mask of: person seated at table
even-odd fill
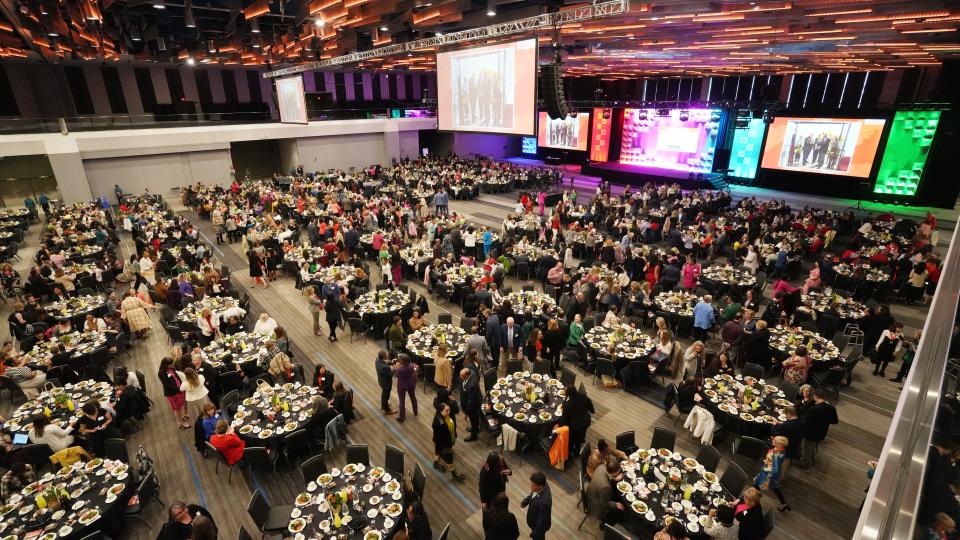
[[[414,332],[427,325],[427,321],[423,318],[419,310],[414,310],[408,322],[411,331]]]
[[[51,337],[55,337],[65,335],[73,332],[74,330],[72,327],[71,321],[68,319],[62,319],[58,324],[52,327],[48,331]]]
[[[92,399],[83,405],[79,422],[79,432],[86,437],[90,451],[99,456],[104,456],[104,444],[107,439],[114,438],[120,438],[120,433],[113,424],[114,416],[111,412],[101,407],[98,401]]]
[[[714,509],[709,509],[709,514],[713,519],[702,531],[713,540],[739,540],[739,523],[735,521],[733,508],[725,505]]]
[[[215,434],[217,423],[223,418],[223,414],[211,403],[204,404],[202,424],[205,440],[209,440]]]
[[[5,472],[0,479],[0,496],[5,502],[9,502],[12,495],[20,493],[23,488],[37,480],[33,468],[30,464],[22,463],[14,463],[9,471]]]
[[[245,446],[245,442],[235,433],[233,428],[226,419],[221,418],[215,425],[215,432],[210,438],[210,443],[224,458],[228,465],[233,465],[240,461],[243,457]]]
[[[74,436],[70,434],[75,430],[78,418],[72,415],[66,429],[62,428],[57,424],[52,423],[49,417],[43,413],[39,413],[33,416],[32,425],[28,433],[28,437],[31,442],[37,444],[47,444],[52,452],[54,453],[74,445]]]
[[[318,364],[315,369],[314,378],[313,376],[314,385],[318,388],[321,395],[329,399],[332,398],[335,378],[334,374],[323,364]]]
[[[243,325],[238,317],[234,316],[230,316],[220,327],[221,332],[226,335],[233,335],[238,333],[244,331]]]
[[[53,291],[49,299],[50,302],[65,302],[69,300],[69,295],[65,293],[64,289],[58,286],[53,288]]]
[[[46,373],[28,367],[24,358],[17,359],[11,358],[7,358],[4,362],[7,367],[3,375],[13,380],[22,391],[27,399],[36,399],[39,394],[42,387],[46,382]],[[51,364],[48,359],[45,363],[49,368]]]
[[[55,271],[53,280],[60,285],[67,295],[71,295],[75,293],[76,289],[75,281],[76,279],[74,275],[70,274],[66,274],[62,268],[57,268]]]
[[[606,463],[614,457],[618,460],[625,460],[629,458],[624,452],[610,446],[606,440],[601,438],[597,442],[596,448],[591,451],[585,471],[588,478],[592,478],[595,470]]]
[[[345,423],[349,423],[353,420],[355,416],[353,412],[353,396],[352,391],[347,390],[341,380],[334,383],[332,396],[330,403],[335,411],[343,415]]]
[[[722,351],[715,356],[704,369],[704,377],[712,377],[725,374],[733,376],[735,373],[735,369],[729,359],[729,353],[726,351]]]
[[[130,373],[125,368],[121,368],[116,372],[114,392],[117,400],[113,406],[115,413],[115,425],[121,428],[126,421],[130,419],[143,420],[150,409],[150,400],[139,386],[136,376]],[[136,383],[131,385],[131,379]]]
[[[678,399],[677,404],[678,409],[684,410],[688,410],[696,404],[696,396],[703,390],[701,378],[692,376],[688,376],[677,388],[677,395]]]
[[[402,319],[398,315],[394,315],[389,329],[387,331],[387,339],[389,343],[389,349],[393,351],[401,351],[405,347],[406,337],[402,324]]]
[[[264,336],[271,337],[278,324],[267,312],[262,312],[255,326],[253,332]]]
[[[103,318],[95,317],[92,313],[88,313],[85,318],[83,329],[84,332],[97,332],[106,333],[107,329],[106,323]]]
[[[180,273],[178,277],[178,290],[181,296],[181,302],[185,305],[192,302],[196,299],[196,292],[194,287],[190,281],[188,275],[185,273]]]
[[[653,540],[687,540],[685,525],[672,516],[667,516],[664,521],[664,527],[653,536]]]

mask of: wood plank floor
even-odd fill
[[[213,246],[220,259],[231,261],[233,284],[249,292],[255,314],[264,309],[286,328],[296,348],[295,362],[306,364],[310,374],[315,363],[324,362],[356,393],[357,420],[350,426],[348,442],[369,444],[372,462],[382,463],[385,443],[405,450],[408,470],[417,461],[427,474],[425,505],[436,535],[447,521],[453,523],[450,538],[463,539],[480,538],[482,529],[477,490],[477,472],[486,454],[496,446],[487,434],[474,443],[458,442],[455,450],[458,469],[467,476],[465,482],[455,482],[432,469],[431,422],[433,393],[419,388],[420,416],[409,416],[404,425],[379,413],[379,392],[372,364],[381,344],[369,338],[352,341],[345,333],[335,345],[313,336],[307,304],[288,278],[282,278],[267,289],[251,289],[238,244]],[[877,457],[888,429],[900,386],[870,375],[864,366],[836,405],[842,422],[831,429],[818,465],[811,471],[791,470],[782,486],[794,510],[778,516],[774,539],[817,538],[823,540],[851,538],[867,483],[866,462]],[[276,474],[245,475],[236,470],[231,481],[222,467],[217,475],[214,460],[202,458],[193,447],[193,430],[178,430],[153,373],[170,346],[158,324],[146,339],[139,341],[124,364],[145,371],[149,395],[156,405],[141,430],[127,438],[131,453],[141,444],[157,460],[163,501],[180,500],[207,505],[220,527],[221,538],[235,539],[240,525],[252,532],[256,529],[245,510],[252,488],[263,488],[273,504],[289,504],[304,485],[297,471],[281,465]],[[569,464],[566,471],[554,471],[543,457],[528,456],[521,465],[515,455],[506,455],[516,478],[508,484],[508,494],[525,538],[524,514],[517,503],[527,493],[527,477],[537,469],[546,473],[554,494],[553,527],[547,537],[599,538],[595,525],[586,524],[581,532],[576,529],[583,515],[576,506],[577,465]],[[592,377],[579,373],[598,409],[587,438],[591,443],[602,437],[611,440],[621,431],[636,430],[638,444],[648,444],[655,426],[672,427],[675,416],[667,417],[654,400],[592,386]],[[466,214],[472,221],[497,227],[514,202],[509,196],[485,196],[474,202],[451,201],[451,210]],[[154,538],[166,514],[157,504],[147,513],[152,528],[131,527],[129,538]],[[894,315],[906,323],[910,332],[924,321],[925,309],[914,306],[894,306]],[[679,427],[677,451],[693,456],[700,444]],[[456,322],[461,314],[459,307],[432,303],[427,318],[435,321],[438,313],[452,312]],[[344,464],[343,447],[325,459],[330,467]],[[21,250],[22,274],[37,248],[32,245]],[[721,473],[729,459],[729,441],[715,443],[724,454]],[[209,222],[194,220],[211,241]],[[128,256],[133,244],[126,238],[120,247]],[[30,236],[35,245],[40,227],[34,227]],[[775,498],[768,493],[765,506],[772,505]],[[9,404],[3,403],[0,412],[9,414]],[[412,284],[421,294],[426,291],[416,283]]]

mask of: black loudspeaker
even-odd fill
[[[544,107],[546,111],[551,119],[558,119],[566,117],[570,112],[567,106],[564,93],[562,73],[562,66],[558,64],[542,64],[540,68],[539,87],[540,97],[543,101]]]

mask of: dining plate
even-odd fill
[[[296,518],[291,520],[288,526],[288,529],[290,532],[297,533],[301,532],[305,527],[307,523],[305,519],[301,518]]]
[[[97,509],[91,509],[82,513],[78,521],[84,525],[91,523],[96,520],[100,517],[100,511]]]

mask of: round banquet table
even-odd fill
[[[5,245],[13,242],[13,233],[8,231],[0,231],[0,245]]]
[[[80,358],[85,355],[91,354],[96,350],[106,346],[108,339],[106,333],[94,332],[73,332],[52,337],[50,342],[37,343],[32,350],[24,353],[23,357],[31,368],[46,370],[45,362],[52,359],[62,345],[64,352],[69,352],[73,358]]]
[[[617,483],[615,488],[626,500],[625,513],[634,515],[637,520],[647,523],[657,529],[661,529],[667,516],[674,517],[684,524],[691,535],[697,535],[713,520],[708,514],[710,510],[726,504],[737,497],[723,489],[716,474],[708,471],[694,459],[688,458],[664,448],[656,449],[639,449],[621,463],[624,473],[624,479]],[[689,498],[685,495],[689,490]]]
[[[82,246],[78,246],[70,249],[70,255],[79,255],[82,257],[87,258],[97,256],[103,252],[103,247],[96,245],[84,245]]]
[[[54,302],[49,304],[44,308],[49,315],[57,320],[72,319],[76,317],[82,317],[89,313],[97,311],[105,306],[106,301],[103,296],[95,295],[89,295],[74,297],[62,302]]]
[[[616,327],[608,327],[604,325],[593,326],[583,337],[583,341],[596,353],[610,355],[615,363],[617,370],[621,372],[625,384],[631,379],[637,378],[637,371],[649,373],[648,357],[655,348],[655,343],[650,337],[638,329],[625,325],[620,325]],[[612,355],[610,351],[611,344],[615,347]]]
[[[782,409],[793,404],[785,398],[784,393],[776,386],[767,384],[766,380],[740,376],[719,375],[704,380],[703,400],[698,403],[712,413],[718,424],[738,434],[765,440],[769,437],[772,426],[786,420]],[[749,392],[750,399],[746,400]]]
[[[484,277],[485,272],[482,266],[469,266],[460,264],[452,266],[445,271],[450,280],[451,285],[455,291],[465,285],[467,278],[471,277],[474,284]]]
[[[195,324],[204,308],[209,308],[214,315],[219,314],[228,309],[239,305],[239,301],[233,297],[227,296],[207,296],[201,300],[193,302],[182,308],[177,316],[177,321],[184,323]]]
[[[269,441],[272,446],[278,446],[284,435],[304,427],[314,413],[311,404],[312,398],[318,395],[318,388],[295,382],[272,386],[262,385],[249,397],[244,399],[238,406],[232,424],[237,434],[252,445],[262,445],[264,441]]]
[[[526,372],[516,372],[499,378],[493,388],[488,394],[489,406],[496,415],[520,431],[528,432],[537,430],[540,435],[546,434],[562,417],[562,404],[566,394],[559,380],[544,375]],[[525,395],[528,384],[533,390],[535,398],[531,402]]]
[[[662,292],[654,297],[653,302],[659,309],[677,316],[689,317],[693,317],[693,307],[703,298],[688,292],[675,290],[675,291]]]
[[[551,296],[539,291],[520,291],[511,293],[503,298],[510,301],[513,311],[521,317],[528,309],[536,317],[555,315],[557,311],[556,301]]]
[[[373,330],[375,337],[382,337],[384,330],[392,323],[392,317],[411,302],[409,294],[398,289],[386,289],[377,291],[371,291],[357,297],[354,303],[354,311],[359,314],[365,325]]]
[[[702,270],[701,280],[708,284],[712,282],[719,285],[718,289],[731,289],[738,291],[756,286],[756,277],[748,270],[727,265],[721,266],[717,265],[708,267]]]
[[[878,268],[873,268],[868,264],[861,264],[841,263],[836,265],[832,268],[835,273],[846,278],[853,279],[856,271],[859,269],[863,271],[863,279],[868,282],[875,283],[887,283],[890,279],[890,273],[884,269]]]
[[[544,248],[533,244],[529,244],[524,246],[516,245],[509,247],[506,254],[515,258],[521,255],[526,255],[530,261],[530,264],[534,264],[541,258],[547,255],[552,256],[555,260],[560,260],[558,253],[554,248]]]
[[[406,348],[416,362],[421,364],[433,362],[433,354],[440,342],[445,342],[448,347],[447,356],[452,360],[461,357],[465,350],[466,332],[462,328],[447,324],[437,324],[424,326],[407,337]]]
[[[268,338],[258,333],[239,332],[235,334],[220,337],[202,349],[204,359],[209,362],[216,368],[222,370],[234,370],[236,366],[251,361],[258,361],[261,357],[261,351],[264,347]],[[223,363],[227,354],[233,355],[232,361],[233,365],[228,366]]]
[[[337,540],[342,533],[348,539],[366,540],[382,540],[388,538],[399,526],[403,520],[401,515],[404,511],[403,496],[400,483],[381,467],[371,467],[360,464],[347,464],[341,469],[334,468],[327,474],[322,474],[307,484],[307,491],[299,494],[295,499],[288,530],[296,540],[310,539]],[[340,506],[339,516],[341,523],[339,529],[328,498],[334,495],[349,493],[349,501]]]
[[[354,280],[356,275],[356,268],[351,265],[336,265],[332,266],[318,268],[316,272],[312,275],[311,281],[308,283],[321,286],[329,280],[336,281],[337,276],[349,282]]]
[[[19,493],[12,496],[8,504],[0,506],[0,534],[23,538],[35,531],[41,532],[33,537],[38,540],[73,539],[82,538],[106,525],[113,531],[118,527],[112,526],[122,518],[113,511],[122,512],[124,506],[133,494],[134,486],[129,474],[129,467],[121,462],[96,458],[86,463],[78,462],[55,473],[46,473],[36,482],[29,484]],[[68,498],[62,499],[59,509],[53,509],[48,503],[46,508],[39,509],[36,502],[37,490],[60,489],[67,492]]]
[[[812,369],[817,371],[828,368],[828,364],[840,363],[840,351],[832,342],[819,334],[798,328],[779,327],[770,328],[770,347],[777,353],[781,360],[794,354],[798,346],[803,345],[807,347],[809,356],[813,361]]]
[[[809,293],[801,296],[802,306],[817,313],[828,313],[836,315],[841,321],[850,322],[858,322],[866,315],[866,305],[855,300],[811,290]]]
[[[74,384],[69,384],[43,391],[36,399],[28,401],[17,408],[9,419],[3,425],[4,429],[12,434],[17,433],[27,434],[31,430],[33,415],[44,412],[45,408],[50,411],[49,417],[52,423],[66,429],[70,420],[79,416],[81,407],[90,400],[96,400],[102,402],[110,400],[114,394],[113,388],[109,383],[90,380],[84,380]]]

